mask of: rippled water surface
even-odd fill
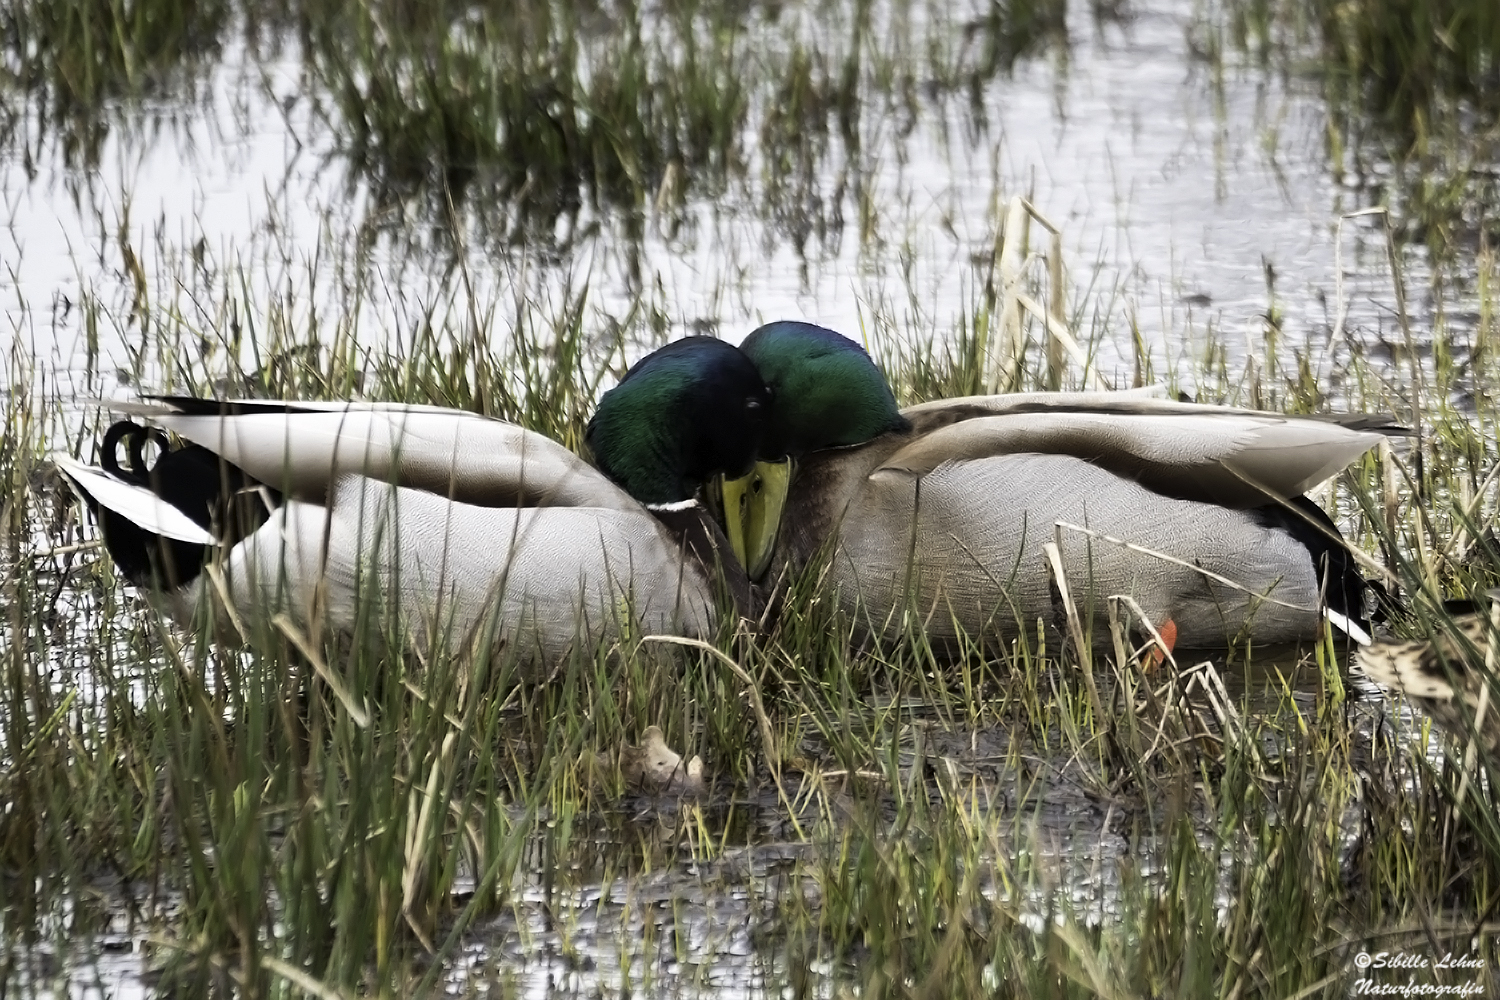
[[[1222,350],[1229,384],[1268,357],[1333,374],[1356,343],[1372,353],[1402,337],[1383,217],[1340,218],[1390,200],[1393,171],[1377,145],[1350,145],[1313,79],[1270,71],[1222,46],[1213,12],[1194,0],[1136,0],[1117,9],[1071,4],[1064,45],[1053,38],[1003,68],[948,85],[919,60],[909,82],[826,136],[817,154],[788,168],[765,126],[774,98],[752,97],[734,170],[696,187],[668,170],[634,206],[586,202],[538,225],[474,188],[441,212],[432,191],[391,193],[350,153],[346,123],[294,37],[253,47],[234,34],[193,86],[195,94],[114,100],[92,145],[69,141],[32,103],[12,117],[0,157],[0,334],[11,391],[62,400],[48,446],[75,450],[81,398],[169,387],[214,366],[257,370],[271,361],[231,329],[344,330],[363,350],[399,352],[428,320],[467,316],[477,303],[494,341],[575,301],[598,336],[623,328],[637,351],[662,338],[709,331],[737,341],[765,319],[803,317],[881,343],[949,338],[971,319],[992,267],[998,230],[1010,197],[1022,194],[1061,230],[1074,326],[1096,349],[1093,365],[1114,383],[1136,377],[1136,337],[1160,376],[1194,387]],[[473,928],[442,977],[456,990],[525,994],[755,992],[792,974],[769,916],[790,896],[817,897],[816,883],[787,874],[810,853],[794,822],[857,806],[811,777],[815,793],[716,793],[714,830],[688,829],[675,807],[645,800],[598,835],[597,867],[563,890],[542,880],[542,846],[507,915]],[[1012,738],[1004,731],[956,734],[916,712],[893,728],[903,768],[944,767],[959,783],[934,779],[934,798],[960,793],[1046,834],[1059,872],[1077,874],[1079,912],[1097,911],[1118,857],[1141,848],[1124,806],[1075,787],[1064,763],[1039,760],[1035,785],[994,767]],[[138,996],[151,988],[125,901],[135,890],[121,886],[103,931],[71,951],[60,933],[21,982],[49,982],[48,963],[79,962],[100,979],[76,978],[74,996]],[[914,3],[901,14],[876,7],[873,52],[940,52],[956,64],[974,64],[987,6],[953,11]],[[833,54],[849,44],[823,8],[760,4],[742,13],[746,49],[774,60],[796,40],[819,40]],[[1437,312],[1427,256],[1418,243],[1398,249],[1419,341]],[[1478,318],[1462,267],[1444,275],[1448,331],[1462,344]],[[732,845],[710,864],[680,857],[674,844],[709,833]],[[150,346],[167,329],[188,354],[175,357]],[[614,870],[616,852],[649,870]],[[1290,695],[1280,709],[1315,710]]]
[[[975,301],[1006,199],[1022,193],[1062,229],[1073,294],[1094,293],[1078,319],[1102,334],[1101,367],[1119,375],[1135,326],[1164,371],[1192,378],[1194,356],[1214,333],[1236,354],[1265,352],[1268,310],[1280,319],[1276,349],[1324,352],[1344,294],[1348,330],[1367,339],[1394,335],[1394,305],[1380,220],[1365,218],[1340,228],[1339,216],[1380,203],[1385,169],[1368,151],[1352,150],[1330,163],[1330,118],[1314,83],[1198,55],[1209,26],[1193,3],[1158,0],[1128,5],[1120,18],[1098,20],[1074,4],[1065,48],[1049,47],[961,93],[927,97],[938,85],[918,78],[908,107],[865,111],[857,150],[835,136],[797,197],[806,214],[767,212],[775,152],[744,136],[748,167],[723,195],[647,212],[637,243],[617,212],[584,210],[546,233],[495,243],[471,210],[466,275],[484,302],[555,296],[587,282],[591,311],[620,320],[645,301],[673,334],[709,329],[736,340],[763,319],[800,315],[854,333],[878,320],[913,336],[951,331]],[[207,327],[217,318],[211,293],[242,292],[250,310],[289,309],[327,323],[344,316],[351,270],[363,281],[361,337],[397,338],[414,315],[452,291],[451,257],[423,210],[383,200],[340,151],[338,117],[316,91],[293,41],[271,56],[253,59],[243,44],[230,44],[191,104],[130,104],[114,113],[94,165],[69,167],[66,147],[41,130],[1,160],[4,335],[50,368],[77,375],[96,351],[104,368],[129,368],[135,333],[126,317],[140,279],[151,300]],[[787,11],[748,14],[747,34],[765,45],[817,32]],[[961,48],[976,13],[919,29]],[[108,320],[89,332],[76,305],[91,295],[110,307]],[[1407,250],[1408,282],[1425,285],[1421,255]],[[219,271],[234,271],[242,286],[227,289]]]

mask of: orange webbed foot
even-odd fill
[[[1153,640],[1152,647],[1143,660],[1143,667],[1146,672],[1154,672],[1163,662],[1167,660],[1173,651],[1178,637],[1178,627],[1173,619],[1168,618],[1156,629],[1160,642]]]

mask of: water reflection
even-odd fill
[[[1316,83],[1237,62],[1188,0],[1144,0],[1131,4],[857,2],[850,4],[320,4],[280,8],[189,5],[157,35],[143,27],[77,77],[11,8],[0,12],[8,102],[0,102],[0,292],[8,389],[23,396],[48,379],[47,447],[75,447],[82,416],[73,397],[194,385],[228,393],[438,395],[441,388],[401,383],[403,359],[441,350],[463,384],[489,344],[554,324],[585,344],[623,354],[689,331],[739,337],[762,320],[795,315],[866,336],[876,349],[950,339],[985,297],[1004,198],[1023,191],[1064,229],[1077,326],[1097,341],[1096,363],[1115,379],[1174,376],[1209,395],[1251,394],[1244,372],[1265,372],[1266,404],[1287,380],[1334,397],[1358,392],[1342,375],[1354,354],[1417,372],[1454,361],[1484,323],[1466,266],[1405,242],[1396,251],[1413,295],[1411,341],[1401,329],[1382,220],[1339,216],[1413,189],[1381,139],[1340,119]],[[735,789],[706,810],[710,848],[699,852],[673,818],[661,833],[655,803],[564,843],[565,874],[546,887],[520,878],[508,908],[463,942],[455,985],[507,981],[516,960],[544,949],[533,990],[620,984],[645,964],[660,981],[756,986],[756,960],[789,978],[779,937],[817,902],[819,856],[785,846],[792,814],[766,792]],[[809,776],[797,818],[836,858],[850,829],[887,830],[901,797],[981,817],[995,831],[985,863],[1008,858],[1036,880],[1008,900],[1034,925],[1050,915],[1032,903],[1059,884],[1076,886],[1080,910],[1114,881],[1120,856],[1150,872],[1152,823],[1182,789],[1149,790],[1059,755],[1060,735],[1006,724],[960,732],[929,713],[845,709],[843,723],[876,730],[893,766],[870,788]],[[1267,755],[1322,705],[1321,673],[1296,660],[1296,682],[1229,678],[1231,698],[1265,726]],[[509,374],[519,413],[550,358]],[[807,759],[857,767],[825,736],[807,740]],[[76,8],[88,25],[147,5]],[[1477,162],[1449,166],[1487,191],[1494,176]],[[741,930],[769,912],[767,941]],[[623,955],[619,936],[649,946]],[[139,665],[138,648],[109,655]]]
[[[190,107],[196,100],[199,84],[220,61],[227,31],[234,18],[229,0],[189,0],[185,2],[85,0],[60,4],[34,0],[17,0],[0,11],[0,94],[5,94],[8,111],[0,116],[0,148],[17,150],[30,177],[50,170],[48,161],[56,156],[66,169],[86,170],[98,167],[103,146],[118,118],[118,100]]]
[[[213,262],[197,298],[241,297],[244,314],[264,316],[281,298],[312,296],[333,272],[368,274],[357,333],[374,346],[401,322],[399,303],[430,298],[456,264],[467,269],[478,302],[545,301],[561,283],[586,281],[601,318],[637,317],[636,338],[708,328],[736,337],[765,317],[796,314],[876,338],[945,336],[975,308],[1005,197],[1022,190],[1065,228],[1074,294],[1092,290],[1074,318],[1100,342],[1098,360],[1111,374],[1133,374],[1132,327],[1149,350],[1155,374],[1193,378],[1196,356],[1222,342],[1231,361],[1259,355],[1263,366],[1338,368],[1334,328],[1361,341],[1390,336],[1393,294],[1383,228],[1373,219],[1336,227],[1336,216],[1385,197],[1381,149],[1361,144],[1354,167],[1327,164],[1333,123],[1314,84],[1210,61],[1189,4],[1174,0],[1132,6],[1127,17],[1072,8],[1060,33],[1055,3],[1037,5],[1042,30],[1011,59],[997,57],[996,12],[899,1],[814,12],[795,6],[544,9],[513,27],[489,6],[308,6],[294,31],[269,16],[244,31],[220,28],[176,96],[106,105],[89,172],[55,142],[56,121],[34,110],[17,114],[0,169],[7,228],[0,238],[7,339],[29,343],[66,370],[77,367],[78,351],[53,348],[97,336],[99,353],[118,364],[132,352],[131,314],[139,302],[172,302],[188,256]],[[1427,284],[1426,253],[1409,245],[1400,256],[1409,286]],[[53,305],[90,301],[110,320],[85,333],[79,314]],[[1460,270],[1450,308],[1469,294]]]

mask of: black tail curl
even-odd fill
[[[149,490],[219,539],[219,546],[230,547],[259,528],[282,501],[280,494],[255,480],[207,449],[194,444],[174,448],[164,432],[128,421],[118,421],[107,430],[100,445],[100,465],[115,478]],[[107,507],[91,501],[90,506],[98,521],[107,548],[122,573],[135,584],[173,589],[194,581],[214,552],[211,546],[161,537]],[[148,464],[147,449],[154,446],[157,450],[154,464]]]
[[[1382,584],[1364,577],[1335,524],[1324,510],[1304,495],[1283,503],[1270,504],[1257,508],[1255,512],[1261,525],[1283,529],[1308,550],[1317,569],[1328,608],[1346,617],[1367,630],[1372,621],[1383,621],[1394,600]]]

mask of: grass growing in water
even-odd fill
[[[1397,740],[1348,696],[1337,659],[1322,650],[1266,704],[1267,678],[1235,664],[1245,693],[1222,694],[1208,673],[1144,682],[1127,666],[1088,675],[1070,654],[1031,637],[1001,657],[939,658],[916,626],[884,649],[858,649],[809,578],[769,642],[751,645],[725,635],[717,646],[755,680],[756,700],[718,658],[645,646],[581,652],[549,686],[515,687],[504,661],[442,648],[388,660],[373,642],[345,649],[306,638],[322,669],[277,629],[257,654],[226,654],[212,633],[165,628],[88,544],[38,461],[43,449],[96,437],[69,394],[37,393],[32,359],[12,358],[0,471],[5,475],[0,794],[0,986],[39,993],[78,970],[59,942],[118,934],[178,993],[411,993],[444,979],[472,992],[554,972],[538,952],[612,987],[699,986],[684,969],[738,970],[753,953],[772,988],[937,994],[1194,995],[1347,995],[1354,948],[1479,949],[1490,961],[1496,843],[1489,771],[1471,779],[1459,808],[1460,767]],[[358,300],[389,289],[347,288],[338,314],[321,317],[253,302],[231,267],[211,294],[154,300],[143,279],[128,307],[87,301],[91,324],[115,325],[138,342],[129,377],[149,387],[330,398],[358,394],[464,406],[518,420],[574,445],[600,387],[665,325],[646,308],[611,323],[588,310],[585,291],[505,307],[457,290],[383,345],[358,328]],[[1434,356],[1393,378],[1361,360],[1244,366],[1212,339],[1175,374],[1215,398],[1308,412],[1325,407],[1324,390],[1371,409],[1417,407],[1425,433],[1391,513],[1372,505],[1356,543],[1386,553],[1406,583],[1475,594],[1497,575],[1483,530],[1494,509],[1493,365],[1481,343],[1465,354],[1439,329]],[[671,190],[670,129],[632,103],[595,116],[583,57],[556,70],[575,136],[554,161],[574,200],[639,202]],[[819,156],[859,135],[847,56],[788,51],[762,116],[744,114],[779,157],[767,172],[815,181]],[[870,336],[905,400],[985,390],[996,372],[977,344],[1002,309],[982,295],[961,330],[927,330],[877,309]],[[396,63],[371,115],[390,115],[391,164],[429,144],[460,172],[470,148],[427,130],[463,105],[414,55]],[[653,724],[680,750],[704,754],[717,783],[706,801],[679,806],[628,793],[613,753]],[[392,47],[404,53],[435,42],[447,80],[484,71],[425,9]],[[853,66],[909,96],[921,74],[894,75],[864,28]],[[768,199],[794,228],[834,224],[797,206],[814,188],[767,183]],[[1035,343],[1005,367],[1023,386],[1047,383]],[[547,22],[549,46],[596,38],[587,24]],[[1355,495],[1377,497],[1381,468],[1373,462],[1357,471]],[[619,150],[603,123],[631,119]],[[640,947],[600,945],[612,928]],[[1135,358],[1143,379],[1156,377],[1144,349]],[[643,31],[616,37],[651,50]],[[407,99],[429,115],[399,114]]]
[[[1199,27],[1207,52],[1231,45],[1256,51],[1262,61],[1291,72],[1317,76],[1333,115],[1328,127],[1331,165],[1343,182],[1370,183],[1409,231],[1441,256],[1466,257],[1493,238],[1493,225],[1483,207],[1495,202],[1494,164],[1500,156],[1500,117],[1495,113],[1500,87],[1500,7],[1485,0],[1226,0],[1207,7]],[[1390,158],[1394,173],[1383,177],[1376,164]]]
[[[293,136],[346,164],[351,187],[369,185],[376,219],[403,220],[409,210],[439,229],[463,230],[455,210],[469,209],[490,241],[560,242],[618,215],[625,235],[638,240],[652,212],[670,229],[691,223],[690,200],[720,201],[770,217],[797,246],[841,238],[844,194],[867,186],[876,165],[865,154],[890,134],[908,135],[920,115],[950,113],[983,131],[982,89],[1021,59],[1066,45],[1065,4],[1049,0],[958,8],[916,0],[766,9],[686,0],[655,6],[623,0],[592,4],[529,0],[513,3],[410,3],[405,0],[201,0],[191,3],[21,0],[0,10],[0,124],[0,148],[44,164],[56,142],[69,169],[96,168],[111,127],[170,120],[173,103],[203,101],[228,88],[221,64],[265,92],[241,101],[274,100],[290,122],[304,104],[321,136]],[[270,81],[290,58],[300,58],[301,78],[295,91],[279,91]]]
[[[516,685],[506,661],[480,650],[432,648],[385,656],[387,622],[373,605],[355,644],[334,644],[263,621],[256,653],[231,653],[211,628],[171,629],[118,581],[46,481],[39,457],[68,401],[32,394],[29,364],[17,357],[7,412],[4,683],[0,701],[0,878],[5,879],[3,981],[40,990],[50,974],[37,958],[67,934],[123,933],[169,986],[187,994],[410,993],[446,981],[470,990],[530,973],[518,951],[537,941],[580,968],[601,962],[600,925],[642,942],[599,980],[641,988],[748,947],[771,982],[798,992],[838,987],[925,995],[1345,995],[1358,950],[1435,948],[1495,957],[1484,916],[1492,902],[1500,852],[1486,759],[1456,809],[1459,764],[1394,738],[1366,704],[1351,704],[1338,652],[1324,647],[1280,668],[1304,675],[1295,685],[1250,662],[1143,679],[1127,652],[1096,658],[1096,673],[1034,634],[1001,656],[938,656],[916,622],[883,648],[858,647],[809,575],[763,642],[725,634],[716,647],[754,681],[755,697],[720,658],[645,644],[578,652],[547,685]],[[328,343],[281,312],[237,327],[243,339],[203,352],[171,302],[147,303],[138,366],[167,385],[315,396],[349,392],[481,408],[574,442],[596,395],[640,331],[601,330],[577,293],[551,312],[531,308],[513,320],[459,293],[395,349],[361,356],[356,331],[338,323]],[[1494,411],[1464,412],[1448,402],[1492,363],[1483,356],[1421,369],[1423,438],[1396,495],[1422,490],[1423,503],[1369,511],[1358,544],[1393,554],[1405,583],[1473,593],[1500,576],[1478,526],[1493,505]],[[953,344],[882,337],[884,363],[905,400],[985,385],[993,373],[960,331]],[[707,799],[676,805],[630,791],[615,752],[655,724],[674,748],[704,756],[714,783]],[[1354,407],[1392,408],[1408,380],[1387,385],[1357,356],[1319,380],[1271,366],[1224,388],[1288,410],[1318,409],[1315,385],[1341,384]],[[1356,470],[1354,496],[1380,497],[1384,468],[1374,459]],[[1018,360],[1026,384],[1049,377],[1033,349]],[[467,966],[460,956],[476,947],[516,957]],[[984,328],[994,304],[981,296],[966,329]],[[479,335],[498,325],[513,329],[503,344]],[[248,317],[249,305],[227,296],[224,309]]]

